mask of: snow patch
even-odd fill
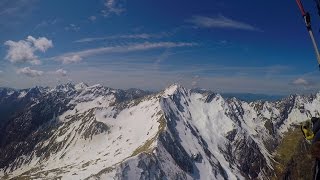
[[[18,98],[22,98],[26,96],[27,94],[27,92],[26,91],[22,91],[22,93],[21,91],[18,97]]]
[[[88,86],[88,85],[82,82],[80,83],[79,83],[75,85],[75,89],[78,91],[81,91],[90,86]]]

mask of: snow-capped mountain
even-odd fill
[[[173,85],[161,92],[152,94],[138,89],[118,90],[105,87],[101,85],[90,86],[82,83],[76,85],[70,84],[60,85],[54,88],[43,88],[39,87],[23,90],[0,88],[0,111],[1,115],[0,120],[0,176],[4,179],[16,178],[29,179],[51,179],[55,178],[68,179],[280,179],[286,177],[295,177],[294,167],[288,166],[293,162],[298,162],[294,153],[298,150],[307,151],[307,149],[296,148],[289,152],[290,156],[283,158],[282,153],[286,139],[295,128],[297,124],[313,116],[319,116],[320,100],[320,94],[306,97],[295,95],[276,102],[246,102],[231,98],[225,99],[221,95],[205,91],[198,91],[188,90],[178,85]],[[303,140],[297,137],[297,146],[307,147]]]

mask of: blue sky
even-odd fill
[[[19,88],[25,88],[37,85],[50,86],[71,81],[76,83],[82,81],[92,85],[98,83],[115,88],[137,88],[153,90],[160,90],[173,83],[179,83],[188,88],[205,88],[220,92],[243,92],[273,94],[306,93],[317,92],[320,86],[319,79],[319,73],[315,56],[301,16],[294,0],[280,2],[275,0],[266,1],[232,0],[201,0],[197,1],[185,0],[164,0],[160,1],[150,0],[129,1],[125,0],[69,0],[65,1],[35,0],[1,0],[0,5],[0,86],[5,86]],[[315,7],[311,2],[307,1],[304,7],[312,13],[315,35],[319,39],[318,27],[319,21]]]

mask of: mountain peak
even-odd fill
[[[88,87],[90,87],[86,84],[87,83],[81,82],[79,83],[74,86],[76,90],[82,90]]]
[[[165,89],[163,95],[165,96],[169,96],[174,94],[179,91],[183,91],[182,92],[186,90],[179,84],[176,83],[169,86],[169,87]]]
[[[62,91],[67,92],[71,90],[74,90],[75,87],[74,86],[72,83],[67,83],[65,84],[61,84],[55,87],[54,89]]]

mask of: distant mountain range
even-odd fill
[[[221,93],[222,96],[226,98],[231,98],[236,97],[238,99],[249,102],[258,101],[258,100],[265,101],[277,101],[283,99],[281,98],[285,98],[285,96],[277,95],[270,95],[262,94],[244,93]]]

